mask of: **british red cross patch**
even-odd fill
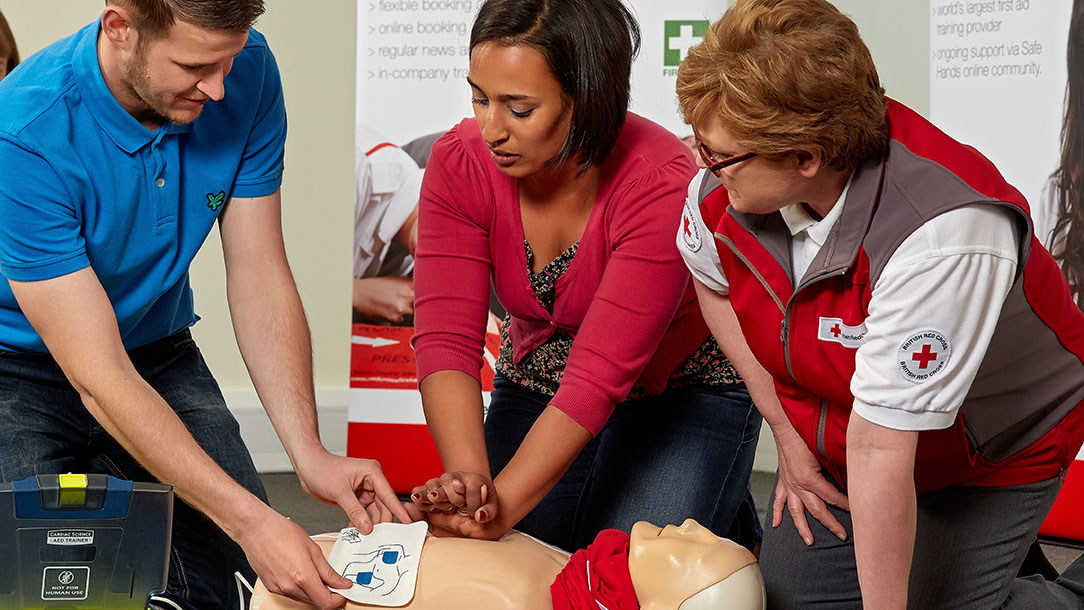
[[[855,349],[863,345],[867,330],[863,320],[856,325],[848,325],[840,318],[819,317],[818,336],[819,341],[838,343],[848,348]]]
[[[687,198],[685,204],[682,217],[680,231],[681,242],[693,253],[698,252],[702,245],[702,241],[699,229],[699,225],[691,207],[691,201]]]
[[[950,344],[947,338],[943,333],[933,330],[925,330],[915,334],[902,343],[898,352],[898,368],[905,379],[914,383],[922,383],[943,371],[947,365],[951,352]]]

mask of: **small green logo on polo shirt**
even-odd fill
[[[671,67],[676,68],[686,57],[690,48],[701,42],[710,24],[708,20],[682,21],[674,21],[666,20],[664,24],[664,67]]]
[[[224,190],[216,194],[207,193],[208,206],[212,211],[217,212],[224,202],[225,196]]]

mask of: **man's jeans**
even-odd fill
[[[101,473],[129,480],[156,481],[91,416],[54,360],[49,355],[29,355],[0,351],[0,481],[15,481],[40,473]],[[188,330],[128,352],[138,372],[170,405],[202,448],[234,479],[266,503],[266,495],[249,454],[240,437],[239,429]],[[167,597],[191,610],[234,609],[239,605],[233,573],[237,570],[251,580],[253,575],[242,550],[206,517],[179,499],[175,504]]]

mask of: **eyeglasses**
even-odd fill
[[[698,152],[707,167],[716,177],[720,177],[721,170],[738,163],[757,156],[756,152],[750,152],[730,157],[720,160],[716,160],[715,156],[711,150],[701,141],[697,138],[696,143]]]

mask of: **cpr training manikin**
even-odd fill
[[[590,547],[571,555],[514,531],[496,542],[457,538],[427,537],[423,545],[413,599],[402,608],[410,610],[570,610],[606,608],[612,610],[764,610],[765,602],[764,584],[754,556],[742,546],[716,536],[691,518],[679,526],[671,525],[661,528],[646,522],[635,523],[630,536],[615,530],[605,530]],[[310,606],[269,593],[262,583],[257,583],[249,610],[303,610]],[[327,555],[336,537],[315,537]],[[380,607],[347,602],[346,610]]]

